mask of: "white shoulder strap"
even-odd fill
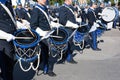
[[[74,15],[75,15],[72,9],[67,6],[64,5],[66,8],[70,10],[73,14]]]
[[[37,6],[34,6],[39,9],[40,11],[42,11],[43,13],[46,17],[50,26],[50,21],[46,12],[39,7]],[[50,27],[51,27],[51,26]]]
[[[10,11],[4,4],[0,3],[0,4],[6,11],[9,15],[11,19],[15,25],[16,27],[16,22],[13,17]]]

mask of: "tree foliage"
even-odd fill
[[[49,0],[50,4],[51,5],[52,5],[57,2],[60,4],[61,4],[65,1],[63,0]],[[114,0],[104,0],[104,2],[112,1],[110,2],[113,4],[114,4]],[[88,4],[91,0],[87,0]],[[34,0],[32,1],[36,1],[38,0]],[[120,0],[117,1],[120,2]],[[98,1],[100,0],[96,0]]]

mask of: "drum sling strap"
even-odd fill
[[[48,16],[46,12],[39,7],[37,6],[34,7],[38,8],[41,12],[42,10],[42,12],[46,17],[49,24],[50,25],[50,21]],[[51,27],[52,26],[50,26],[50,27]]]
[[[65,5],[62,6],[65,6],[69,11],[70,9],[71,13],[75,16],[75,15],[72,9]]]

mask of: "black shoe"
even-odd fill
[[[48,72],[47,74],[52,77],[58,76],[53,72]]]
[[[63,60],[61,60],[56,63],[58,64],[65,64],[65,61]]]
[[[90,48],[90,45],[86,45],[85,48],[88,49]]]
[[[73,64],[77,64],[77,62],[73,59],[69,61],[66,62]]]
[[[101,40],[99,41],[103,43],[104,41],[105,40]]]
[[[99,48],[97,48],[92,50],[96,51],[101,51],[101,49]]]
[[[112,29],[106,29],[106,31],[110,31]]]

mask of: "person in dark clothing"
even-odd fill
[[[37,0],[37,3],[35,7],[34,7],[32,12],[30,24],[32,29],[36,30],[36,33],[37,31],[40,35],[41,36],[45,36],[44,33],[46,34],[47,32],[51,31],[50,17],[49,16],[48,10],[45,4],[46,2],[46,0]],[[41,46],[41,56],[44,67],[43,72],[45,73],[43,74],[48,74],[50,76],[56,76],[56,75],[53,71],[53,65],[54,65],[52,61],[50,60],[49,53],[49,48],[47,43],[47,39],[45,39],[40,42]]]
[[[16,26],[14,16],[12,7],[11,0],[0,0],[0,64],[1,72],[1,76],[3,79],[4,80],[13,80],[13,68],[15,63],[13,55],[14,53],[14,48],[12,42],[10,41],[16,38],[12,35],[16,29]]]
[[[72,0],[65,0],[63,5],[59,8],[59,23],[62,24],[68,32],[70,37],[70,35],[71,35],[74,30],[74,29],[79,27],[79,24],[76,20],[76,18],[74,12],[76,10],[72,5]],[[71,49],[72,43],[71,45],[72,41],[71,39],[69,40],[68,49],[66,53],[67,54],[65,58],[66,58],[67,62],[75,64],[77,63],[73,58],[72,53],[73,53]],[[67,27],[64,26],[69,26]]]
[[[101,51],[101,49],[97,47],[97,34],[96,33],[97,25],[95,25],[97,19],[95,14],[95,10],[97,7],[97,3],[96,2],[92,2],[91,5],[91,6],[88,10],[87,16],[88,20],[88,25],[90,26],[90,30],[93,26],[94,28],[94,30],[90,31],[90,35],[92,39],[91,43],[90,44],[93,50],[97,51]],[[96,29],[95,30],[95,28],[96,28]]]
[[[25,8],[23,8],[21,3],[18,3],[16,10],[15,8],[16,17],[19,19],[23,19],[28,21],[29,23],[30,21],[30,16],[31,18],[30,11],[27,7],[28,7],[26,4]]]

